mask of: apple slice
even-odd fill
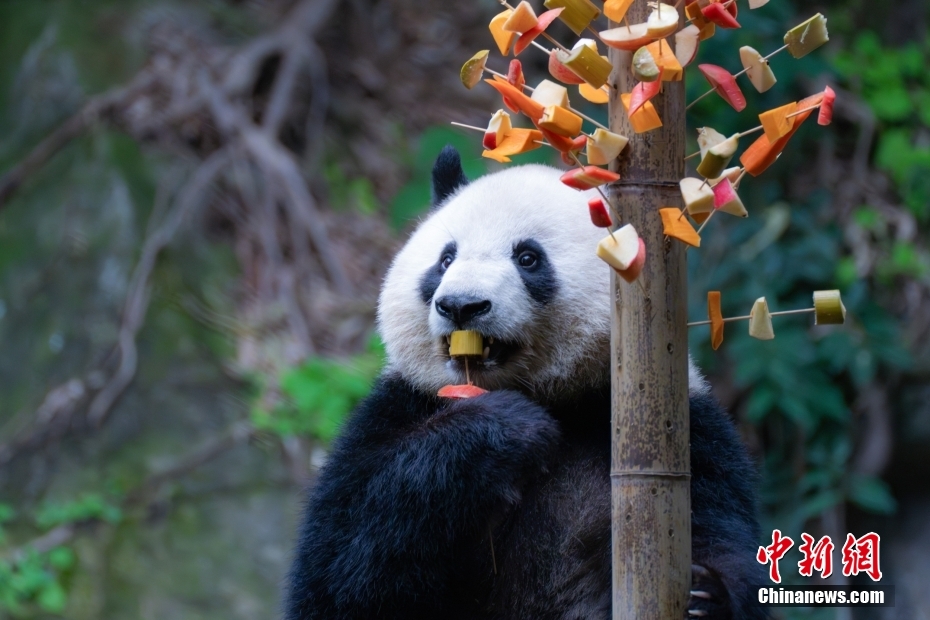
[[[703,16],[709,21],[725,29],[737,29],[741,27],[734,15],[725,8],[721,2],[713,2],[701,8]],[[735,1],[729,6],[736,6]]]
[[[731,182],[728,178],[724,178],[721,182],[714,186],[713,190],[714,194],[714,208],[720,211],[739,217],[748,217],[748,213],[736,192]]]
[[[772,323],[772,319],[765,297],[760,297],[754,303],[750,313],[749,326],[749,335],[760,340],[770,340],[775,338]]]
[[[724,338],[724,330],[725,324],[722,316],[721,307],[721,295],[720,291],[708,291],[707,297],[708,309],[708,317],[711,322],[711,342],[713,350],[717,350],[722,343]]]
[[[679,184],[683,200],[689,215],[693,216],[704,213],[711,213],[714,209],[714,193],[712,187],[699,178],[687,177],[680,180]]]
[[[598,244],[596,251],[596,255],[617,271],[622,271],[630,268],[639,253],[639,236],[633,225],[627,224],[602,239]]]
[[[593,88],[600,88],[606,83],[613,69],[613,65],[604,57],[599,54],[595,43],[594,47],[586,43],[587,39],[582,39],[574,46],[569,54],[560,51],[558,57],[559,61],[571,70]]]
[[[459,399],[464,399],[476,397],[488,393],[488,391],[471,384],[465,384],[461,385],[451,385],[445,386],[438,391],[437,395],[442,398]]]
[[[789,133],[793,127],[795,120],[791,115],[797,111],[797,102],[792,102],[779,107],[764,112],[758,115],[764,131],[770,142],[774,142],[778,140]]]
[[[711,186],[715,185],[720,182],[725,178],[729,179],[733,185],[734,189],[738,190],[740,179],[743,169],[739,166],[734,166],[724,170],[720,176],[714,179],[709,179],[708,182]]]
[[[739,133],[734,135],[708,149],[706,154],[702,159],[696,170],[700,175],[707,179],[716,178],[720,176],[727,167],[738,147],[739,141]]]
[[[774,86],[777,80],[769,64],[759,52],[750,46],[744,46],[739,49],[741,63],[750,81],[756,90],[761,93],[765,92]]]
[[[603,7],[603,13],[610,20],[614,22],[622,22],[634,0],[606,0]]]
[[[813,292],[813,300],[815,311],[815,325],[834,324],[844,324],[846,315],[846,309],[841,299],[841,295],[839,290],[823,290]]]
[[[604,104],[609,102],[609,94],[602,88],[594,88],[586,83],[578,85],[579,94],[588,101],[595,104]]]
[[[515,58],[510,61],[506,81],[522,93],[524,89],[525,82],[525,78],[523,74],[521,61]],[[518,104],[505,95],[503,99],[505,106],[514,112],[520,112],[521,110]]]
[[[489,29],[502,55],[507,56],[518,37],[516,33],[505,31],[502,26],[509,18],[513,11],[508,9],[494,16],[489,24]]]
[[[632,58],[632,70],[634,78],[642,82],[657,82],[661,74],[661,70],[652,54],[648,48],[644,46],[636,51]]]
[[[542,13],[539,17],[537,25],[523,33],[517,40],[513,47],[514,55],[518,55],[535,40],[538,36],[544,32],[555,19],[559,16],[563,9],[559,8]]]
[[[726,140],[726,137],[722,134],[710,127],[699,128],[697,141],[700,151],[701,159],[706,158],[707,151],[714,146],[721,143]]]
[[[539,128],[570,138],[576,136],[581,132],[582,124],[582,118],[573,112],[561,106],[547,106],[544,110],[543,115],[538,123]]]
[[[672,5],[661,3],[650,3],[650,6],[656,7],[648,16],[646,21],[647,29],[647,34],[654,39],[659,39],[664,38],[673,34],[678,30],[679,21],[680,17],[677,8]]]
[[[599,34],[601,41],[606,45],[613,48],[634,52],[652,41],[653,37],[649,35],[647,23],[639,23],[626,26],[626,25],[602,31]]]
[[[489,50],[481,50],[465,62],[460,71],[460,78],[463,84],[467,89],[471,89],[481,80],[486,66]]]
[[[824,96],[821,102],[817,121],[819,125],[825,126],[830,124],[832,120],[834,102],[835,102],[836,95],[832,88],[826,85],[824,92]]]
[[[585,84],[585,81],[568,68],[559,59],[559,53],[565,54],[557,49],[550,50],[548,68],[551,76],[562,83],[574,85]]]
[[[759,8],[763,6],[769,2],[769,0],[749,0],[748,4],[750,9],[751,10]]]
[[[608,228],[612,225],[612,221],[603,200],[599,195],[591,198],[588,202],[590,219],[595,226],[603,228]]]
[[[675,55],[681,67],[686,67],[695,59],[699,48],[700,37],[700,29],[692,23],[675,34]]]
[[[632,127],[636,133],[643,133],[657,128],[662,126],[662,122],[654,106],[651,101],[646,101],[641,108],[631,115],[628,114]],[[620,96],[625,109],[629,110],[632,94],[630,93],[625,93]]]
[[[720,96],[738,112],[741,112],[746,106],[746,100],[737,83],[733,75],[728,71],[722,67],[710,64],[700,64],[698,68],[714,89]]]
[[[646,257],[646,247],[643,239],[638,238],[638,250],[635,258],[628,268],[623,270],[617,270],[617,272],[623,279],[629,283],[631,283],[637,279],[641,273],[645,263]]]
[[[559,17],[576,35],[580,36],[590,23],[600,15],[600,11],[595,4],[588,0],[545,0],[544,5],[546,8],[553,9],[562,7],[565,9]]]
[[[633,89],[631,94],[629,114],[633,115],[647,102],[659,93],[661,89],[661,81],[654,81],[652,82],[639,82]]]
[[[700,237],[687,219],[681,217],[682,213],[680,209],[672,207],[659,208],[660,217],[663,223],[663,231],[666,236],[675,238],[693,247],[700,247]]]
[[[587,160],[589,164],[598,165],[606,165],[613,161],[626,146],[629,142],[628,138],[622,135],[610,132],[601,128],[597,128],[590,138],[586,140],[586,150]]]
[[[544,79],[535,88],[532,94],[531,99],[543,106],[553,106],[569,107],[569,102],[567,89],[563,85]]]
[[[588,165],[581,168],[576,168],[563,174],[560,179],[564,184],[575,189],[582,190],[592,189],[601,185],[614,182],[620,179],[620,175],[594,165]]]
[[[829,41],[829,35],[827,29],[827,20],[822,14],[818,13],[791,29],[784,35],[784,42],[787,46],[790,54],[797,59],[806,55]]]
[[[535,27],[538,23],[538,19],[532,7],[526,0],[522,0],[514,9],[510,16],[501,26],[504,31],[519,33],[524,33]]]
[[[494,113],[490,120],[483,139],[482,144],[486,150],[494,150],[506,137],[512,129],[511,118],[509,114],[501,109]]]

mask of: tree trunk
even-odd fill
[[[647,259],[640,279],[646,290],[612,275],[612,395],[612,502],[613,620],[680,620],[686,617],[691,565],[689,414],[688,395],[686,253],[683,243],[665,238],[658,209],[665,206],[682,207],[678,181],[684,176],[685,106],[683,82],[665,82],[662,93],[652,100],[665,126],[643,134],[634,134],[619,94],[630,92],[635,83],[631,70],[632,53],[611,49],[611,60],[616,69],[609,111],[611,130],[630,137],[630,144],[614,165],[622,179],[611,187],[611,199],[624,224],[633,224],[647,246]],[[646,2],[635,2],[628,14],[629,23],[644,22],[649,11]]]

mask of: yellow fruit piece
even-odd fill
[[[603,260],[616,270],[623,271],[629,268],[639,253],[639,236],[632,224],[627,224],[601,240],[598,245],[596,251],[597,256]]]
[[[680,180],[679,184],[683,200],[690,216],[697,220],[697,216],[703,214],[708,214],[714,210],[714,194],[711,186],[700,179],[691,177],[687,177]]]
[[[679,208],[669,207],[659,209],[660,216],[663,221],[664,235],[678,239],[685,243],[694,247],[700,247],[700,237],[687,219],[682,217],[682,212]]]
[[[759,118],[764,130],[766,136],[772,144],[791,132],[795,123],[795,117],[788,117],[797,111],[797,102],[793,102],[777,108],[761,113]]]
[[[609,94],[602,88],[595,88],[586,83],[579,85],[579,93],[583,98],[592,103],[599,104],[604,104],[609,102]]]
[[[509,32],[503,29],[503,26],[512,14],[512,10],[508,9],[493,17],[489,24],[489,29],[502,55],[507,56],[519,35],[513,32]]]
[[[749,335],[760,340],[770,340],[775,338],[772,323],[772,318],[767,305],[765,297],[760,297],[755,302],[750,313],[749,328]]]
[[[693,2],[685,6],[685,12],[686,16],[691,22],[694,25],[699,29],[703,30],[704,26],[710,22],[705,18],[701,10],[701,4],[698,2]]]
[[[543,136],[541,132],[534,129],[516,128],[512,128],[503,140],[499,142],[497,147],[492,150],[486,150],[481,153],[483,157],[490,158],[502,163],[508,163],[512,160],[508,156],[513,155],[520,154],[534,150],[542,146]]]
[[[626,146],[629,142],[628,137],[605,130],[601,128],[597,128],[593,134],[586,139],[586,150],[587,160],[589,164],[598,165],[606,165],[613,161]]]
[[[682,79],[683,74],[683,70],[681,65],[667,41],[661,39],[646,46],[646,48],[651,53],[656,64],[661,71],[661,81],[678,81]]]
[[[574,48],[566,59],[561,62],[588,84],[595,88],[599,88],[606,83],[613,69],[613,65],[606,58],[602,56],[594,49],[587,45],[579,45]]]
[[[449,351],[450,356],[479,356],[483,354],[483,337],[479,332],[470,330],[458,330],[451,333],[451,341]]]
[[[711,322],[711,342],[713,350],[717,350],[722,343],[724,338],[724,323],[721,310],[721,293],[718,291],[709,291],[707,295],[708,307],[708,317]]]
[[[489,53],[489,50],[481,50],[464,63],[460,71],[460,78],[464,86],[469,89],[473,88],[481,79],[484,71]]]
[[[615,22],[622,22],[634,0],[606,0],[603,7],[603,13],[611,20]]]
[[[522,0],[517,6],[508,18],[501,26],[504,31],[522,34],[535,27],[538,23],[537,17],[530,4],[526,0]]]
[[[570,106],[567,89],[562,85],[546,79],[544,79],[534,88],[531,99],[543,106],[560,106],[566,108]]]
[[[568,137],[572,137],[576,136],[581,132],[582,124],[582,118],[571,111],[561,106],[556,106],[552,105],[545,108],[543,115],[538,123],[539,127],[560,135]]]
[[[575,34],[580,36],[587,26],[600,15],[600,10],[589,0],[545,0],[544,5],[547,9],[556,9],[561,7],[565,8],[559,17]]]
[[[636,133],[643,133],[657,128],[662,126],[662,122],[654,106],[651,101],[647,101],[630,119],[631,125]],[[620,97],[625,109],[628,111],[631,97],[631,93],[623,93]]]
[[[841,324],[845,323],[846,311],[841,299],[841,295],[839,290],[823,290],[813,292],[813,300],[815,311],[815,325],[836,324]]]

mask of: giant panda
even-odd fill
[[[393,261],[385,279],[377,310],[388,363],[370,395],[348,419],[309,497],[284,604],[286,620],[335,619],[458,619],[607,620],[611,615],[609,270],[592,252],[603,232],[587,221],[586,195],[560,183],[558,170],[540,165],[515,166],[468,182],[455,149],[445,147],[433,168],[434,207]],[[759,531],[755,517],[753,466],[731,422],[692,366],[690,384],[693,587],[686,616],[710,620],[766,618],[765,610],[753,605],[754,588],[764,580],[755,556]],[[436,397],[441,386],[466,383],[464,363],[448,356],[447,336],[455,329],[478,330],[485,338],[485,358],[468,368],[472,382],[491,391],[474,399],[452,400]]]

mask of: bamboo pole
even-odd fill
[[[621,173],[621,180],[611,187],[611,196],[625,223],[633,223],[647,247],[647,260],[640,278],[646,290],[612,275],[612,455],[611,472],[612,506],[613,620],[679,620],[686,617],[691,577],[690,474],[686,289],[686,258],[685,245],[665,238],[658,209],[664,206],[682,206],[678,182],[684,176],[685,134],[685,99],[683,82],[664,83],[664,92],[652,100],[665,126],[643,134],[634,134],[619,95],[631,91],[635,81],[630,70],[632,53],[611,48],[610,57],[614,67],[609,112],[611,130],[630,137],[630,144],[611,168]],[[627,16],[634,22],[644,22],[650,9],[643,0],[634,3]]]

